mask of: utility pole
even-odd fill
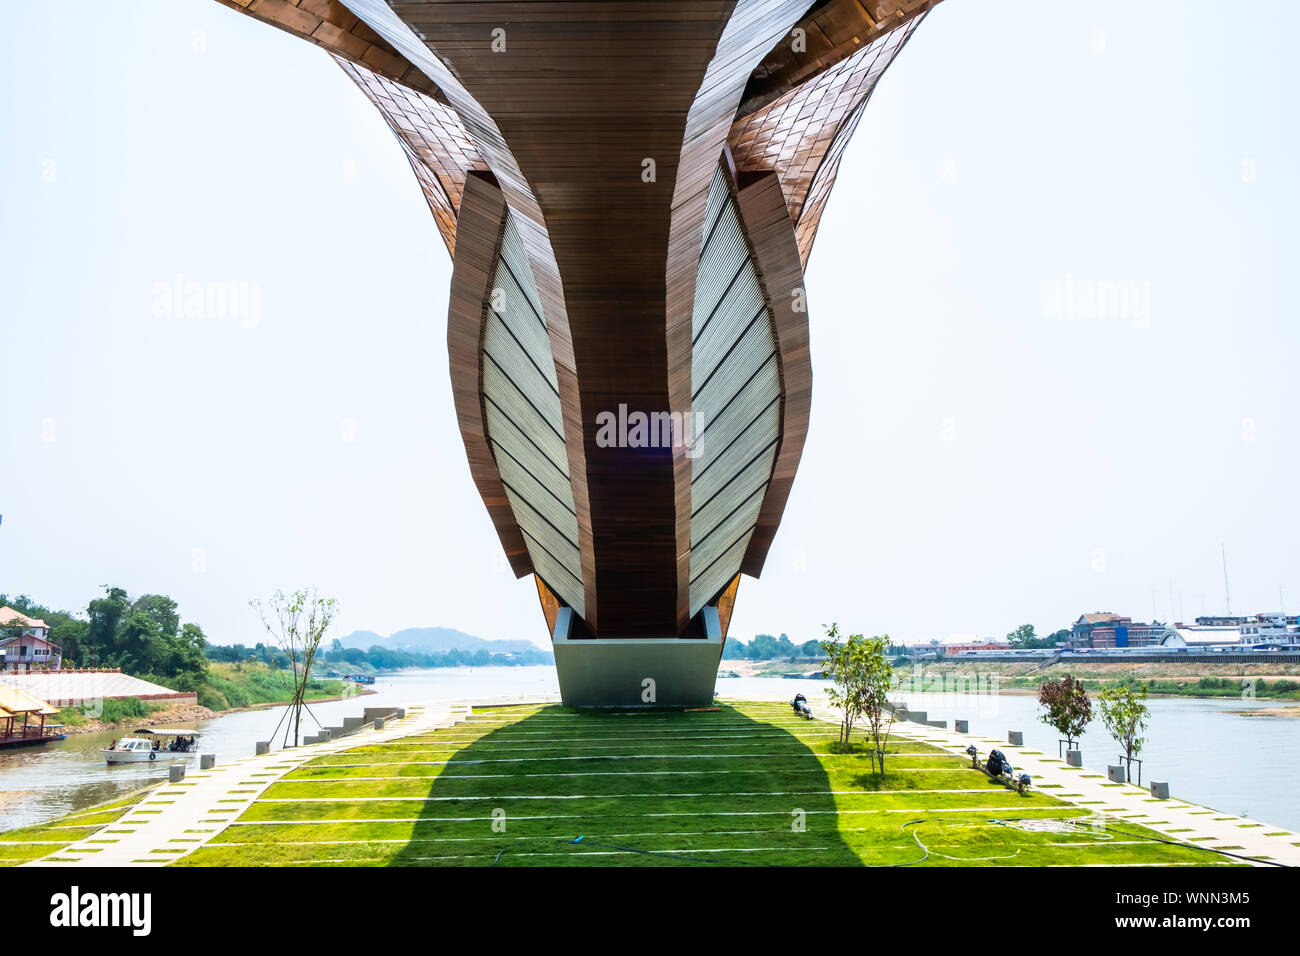
[[[1226,563],[1226,548],[1221,541],[1221,552],[1223,564],[1225,589],[1225,601],[1226,615],[1231,616],[1230,594],[1229,590],[1228,575]]]

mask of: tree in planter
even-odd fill
[[[865,640],[865,650],[863,714],[873,744],[872,763],[874,771],[878,758],[880,774],[883,778],[885,768],[885,753],[896,714],[887,697],[895,685],[894,667],[888,656],[890,640],[887,636]]]
[[[1146,685],[1140,683],[1136,686],[1118,685],[1103,689],[1099,695],[1101,718],[1107,730],[1123,749],[1126,763],[1126,778],[1131,778],[1131,763],[1146,741],[1141,735],[1146,728],[1149,716]]]
[[[842,642],[837,622],[825,628],[826,639],[820,643],[827,659],[821,664],[824,675],[835,684],[826,690],[830,703],[842,712],[840,744],[845,749],[851,748],[850,737],[854,723],[864,714],[866,703],[867,657],[866,640],[860,635],[852,635]]]
[[[1092,718],[1091,701],[1082,683],[1074,679],[1072,675],[1066,674],[1062,678],[1045,681],[1040,687],[1038,699],[1040,704],[1047,711],[1040,715],[1040,720],[1053,727],[1066,738],[1068,749],[1074,749],[1074,742],[1081,734]]]
[[[249,604],[258,611],[265,629],[276,639],[293,669],[293,696],[285,715],[290,716],[290,722],[285,731],[286,742],[292,726],[294,746],[298,745],[302,711],[314,659],[326,631],[338,612],[337,599],[319,597],[315,590],[300,589],[289,596],[278,590],[266,603],[256,599]]]

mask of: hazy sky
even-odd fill
[[[1300,606],[1295,488],[1300,484],[1300,345],[1294,277],[1300,254],[1300,158],[1294,120],[1300,4],[1275,0],[1228,17],[1217,2],[945,2],[935,10],[882,81],[844,161],[811,258],[808,283],[815,383],[810,438],[762,580],[743,579],[731,635],[784,632],[806,641],[826,622],[903,639],[1002,634],[1026,620],[1049,632],[1088,610],[1170,616],[1223,610],[1220,541],[1226,544],[1235,612]],[[453,414],[444,337],[450,262],[402,152],[377,113],[323,51],[208,0],[10,0],[0,43],[0,281],[0,356],[7,374],[0,395],[0,590],[79,610],[106,583],[169,595],[219,643],[260,638],[249,598],[309,583],[342,600],[341,631],[446,624],[486,637],[548,641],[531,578],[512,579],[472,482]],[[166,293],[178,281],[239,291],[240,316],[192,316]]]

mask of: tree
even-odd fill
[[[1040,720],[1058,730],[1067,740],[1067,748],[1073,749],[1074,740],[1079,737],[1092,718],[1091,701],[1082,683],[1074,679],[1072,675],[1066,674],[1060,679],[1047,680],[1040,687],[1038,702],[1047,712],[1040,715]]]
[[[744,642],[737,639],[728,639],[725,643],[722,658],[724,660],[741,660],[746,659],[746,648]]]
[[[1012,648],[1029,648],[1037,646],[1036,630],[1032,624],[1024,624],[1007,634],[1006,639]]]
[[[277,590],[266,603],[256,599],[249,604],[258,611],[264,626],[283,650],[293,669],[294,693],[286,714],[291,715],[290,724],[293,729],[294,747],[298,745],[304,697],[310,678],[312,663],[326,631],[339,611],[337,599],[319,597],[315,590],[300,589],[289,595]],[[289,729],[286,725],[285,737],[287,741]]]
[[[860,635],[851,635],[843,643],[837,622],[828,627],[824,626],[826,638],[821,644],[827,659],[821,664],[826,677],[836,685],[828,689],[828,696],[832,705],[842,711],[840,744],[846,748],[850,746],[850,737],[853,725],[863,714],[866,703],[867,655],[865,639]]]
[[[97,657],[118,660],[117,641],[119,624],[131,607],[126,589],[104,585],[105,597],[92,600],[88,607],[89,624],[86,636],[86,648],[81,656],[91,658],[87,663],[95,665]]]
[[[872,760],[874,769],[877,759],[882,778],[885,770],[885,755],[889,736],[894,722],[895,712],[888,698],[895,685],[894,669],[888,655],[891,642],[886,634],[884,637],[873,638],[865,642],[866,654],[863,705],[863,714],[874,746]]]
[[[1149,713],[1146,685],[1140,683],[1135,687],[1125,684],[1105,688],[1098,694],[1102,721],[1107,730],[1123,749],[1126,763],[1126,777],[1131,777],[1131,763],[1146,741],[1141,735],[1147,726]]]

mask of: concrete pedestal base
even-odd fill
[[[1082,767],[1082,759],[1080,750],[1066,750],[1066,765],[1073,767]]]
[[[1169,799],[1170,791],[1168,782],[1151,781],[1150,786],[1150,791],[1153,797],[1157,799]]]
[[[176,783],[180,782],[185,778],[186,769],[184,765],[180,764],[173,764],[169,766],[169,783]]]
[[[637,638],[571,639],[560,634],[558,626],[552,642],[563,706],[582,708],[641,708],[709,706],[712,702],[722,645],[720,633],[701,639],[641,639]]]
[[[1023,746],[1023,732],[1017,731],[1009,731],[1007,743],[1014,746]]]
[[[262,741],[260,742],[256,742],[255,747],[255,753],[259,755],[269,754],[270,750],[271,744],[269,741]]]
[[[969,733],[969,724],[968,720],[954,720],[954,731],[960,733]]]
[[[207,770],[212,769],[215,765],[217,759],[214,753],[200,754],[200,770]]]
[[[1111,782],[1120,783],[1127,783],[1127,779],[1126,768],[1122,765],[1108,765],[1108,778]]]

